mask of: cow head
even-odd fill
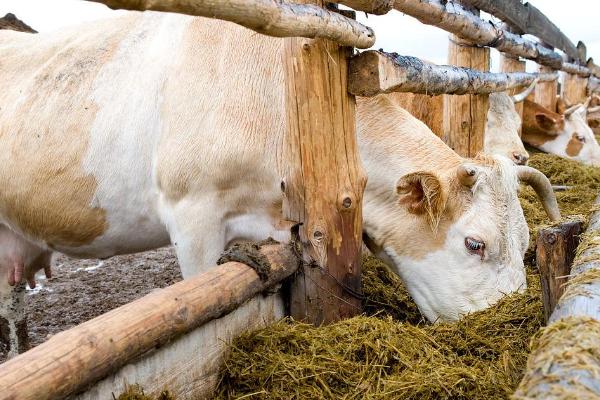
[[[600,166],[600,146],[587,122],[587,109],[589,102],[568,107],[560,98],[557,103],[557,112],[553,112],[533,102],[526,100],[524,106],[523,129],[523,141],[545,152],[582,162],[589,165]]]
[[[484,140],[484,152],[488,154],[497,154],[505,156],[512,160],[516,165],[525,165],[529,158],[529,154],[525,149],[519,134],[521,126],[521,118],[515,109],[514,98],[503,92],[489,94],[489,107],[487,118]]]
[[[482,156],[474,159],[462,159],[451,168],[410,173],[399,178],[396,185],[396,200],[393,206],[385,206],[367,195],[365,205],[365,227],[368,247],[391,266],[401,277],[423,315],[431,321],[454,321],[462,315],[488,307],[505,295],[526,288],[526,280],[523,259],[529,240],[528,228],[517,195],[519,179],[532,185],[540,196],[553,221],[561,217],[549,180],[538,171],[526,166],[516,166],[503,156]]]

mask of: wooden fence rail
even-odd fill
[[[520,72],[512,73],[502,73],[482,72],[470,69],[446,65],[436,65],[424,62],[417,58],[386,53],[379,51],[370,50],[361,53],[353,58],[350,63],[349,82],[349,90],[352,94],[362,96],[372,96],[383,93],[398,92],[408,92],[433,95],[446,94],[487,94],[530,85],[536,79],[541,82],[555,81],[558,74],[540,74]]]
[[[39,400],[61,399],[77,393],[136,358],[211,320],[218,318],[234,310],[243,303],[294,273],[298,266],[298,260],[289,247],[281,245],[265,245],[260,250],[271,267],[265,280],[251,268],[238,262],[229,262],[189,279],[152,293],[73,328],[55,335],[43,344],[4,363],[0,368],[0,399]]]
[[[170,12],[221,19],[233,22],[267,35],[279,37],[291,37],[324,38],[337,42],[342,45],[364,48],[371,47],[375,42],[375,35],[371,28],[362,25],[354,20],[312,4],[295,4],[282,1],[262,0],[198,0],[194,1],[178,0],[87,0],[104,4],[114,9],[121,9],[143,11],[149,10]]]

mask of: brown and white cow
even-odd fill
[[[557,108],[556,113],[532,101],[525,100],[523,115],[523,141],[534,147],[547,153],[554,154],[564,158],[572,159],[588,165],[600,166],[600,146],[594,134],[587,121],[587,114],[589,101],[584,104],[579,104],[569,107],[559,98],[557,102]]]
[[[281,211],[280,183],[285,175],[285,112],[281,39],[262,36],[230,23],[170,14],[130,13],[120,18],[102,21],[51,35],[29,36],[10,32],[0,33],[0,82],[5,90],[0,92],[0,221],[41,249],[55,250],[77,257],[106,257],[174,244],[184,278],[213,265],[227,244],[239,239],[289,238],[289,232],[278,228]],[[503,157],[460,158],[423,124],[395,103],[394,94],[358,100],[357,123],[360,153],[369,178],[364,197],[364,228],[372,250],[388,260],[404,281],[424,315],[431,320],[455,320],[462,314],[485,308],[503,296],[526,286],[522,257],[528,244],[528,230],[517,197],[518,177],[534,185],[553,219],[560,217],[548,180],[536,170],[516,166]]]

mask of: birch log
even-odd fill
[[[525,375],[512,399],[593,399],[600,398],[600,327],[600,212],[596,211],[591,217],[590,222],[577,251],[577,256],[571,270],[566,289],[550,317],[548,326],[534,339],[532,352],[529,357]],[[595,203],[600,204],[600,196]]]
[[[73,328],[55,335],[46,342],[0,365],[0,399],[39,400],[62,399],[78,392],[139,356],[209,321],[227,314],[249,299],[294,273],[298,266],[298,261],[289,246],[268,245],[261,248],[261,252],[269,262],[270,268],[267,280],[262,280],[254,270],[246,265],[236,262],[225,263],[209,271],[152,293]]]
[[[350,62],[349,85],[350,93],[360,96],[374,96],[381,93],[400,92],[408,92],[431,95],[448,94],[485,94],[529,86],[538,77],[541,82],[554,81],[558,78],[555,73],[547,74],[537,74],[521,72],[515,73],[499,73],[483,72],[468,68],[442,65],[440,66],[424,62],[415,57],[386,53],[380,51],[368,50],[352,58]]]
[[[380,15],[385,14],[393,9],[393,5],[395,0],[338,0],[339,3],[358,11],[362,11],[373,14]]]
[[[571,63],[563,62],[561,69],[563,71],[572,74],[584,77],[589,77],[591,72],[589,68],[585,66],[574,63]]]
[[[472,13],[456,2],[443,0],[397,0],[394,5],[395,9],[414,17],[423,23],[439,27],[475,45],[493,47],[502,52],[533,60],[541,64],[550,66],[556,69],[560,69],[562,62],[562,58],[559,54],[544,47],[538,43],[502,29]]]
[[[337,42],[342,45],[363,48],[371,47],[375,42],[375,36],[371,28],[362,25],[354,20],[317,6],[308,4],[296,4],[281,0],[198,0],[194,1],[180,0],[86,0],[105,4],[114,9],[121,9],[143,11],[148,10],[170,12],[227,20],[241,25],[263,34],[279,37],[291,37],[324,38]]]

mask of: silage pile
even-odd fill
[[[364,286],[366,315],[318,328],[289,320],[284,320],[267,328],[246,334],[235,340],[223,370],[217,398],[224,399],[244,398],[259,399],[434,399],[442,398],[463,399],[507,399],[516,388],[527,360],[530,338],[542,325],[542,313],[539,279],[532,265],[528,266],[528,288],[526,292],[509,296],[487,310],[467,316],[457,323],[430,325],[423,321],[416,307],[397,276],[378,260],[369,257],[364,260]],[[588,214],[600,187],[600,170],[537,152],[531,156],[530,165],[543,171],[555,185],[569,185],[571,189],[556,194],[563,215]],[[548,222],[543,209],[530,188],[523,188],[520,197],[531,232]]]

